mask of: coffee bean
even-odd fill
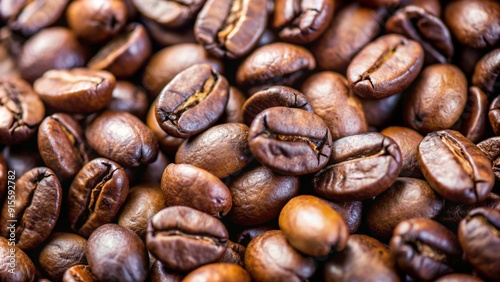
[[[146,123],[148,127],[154,135],[158,142],[159,148],[164,152],[170,154],[174,154],[186,138],[179,138],[168,135],[160,126],[156,118],[156,104],[158,99],[156,99],[151,105],[146,118]]]
[[[279,228],[269,225],[259,225],[255,227],[250,227],[245,229],[238,234],[236,238],[237,238],[237,243],[244,245],[242,246],[247,246],[250,242],[252,240],[261,234],[267,231],[278,229]]]
[[[233,241],[228,241],[228,245],[225,252],[223,258],[218,262],[223,263],[229,263],[239,265],[239,266],[243,266],[243,262],[246,249],[244,246],[237,243],[231,242]]]
[[[151,282],[181,282],[184,277],[185,276],[181,274],[170,270],[158,260],[155,260],[155,261],[151,267],[149,274],[149,279],[150,277]]]
[[[152,40],[156,42],[159,46],[164,47],[187,43],[196,43],[193,27],[189,25],[174,29],[172,29],[165,27],[153,20],[149,19],[145,17],[141,17],[140,20],[147,30]],[[127,1],[133,1],[129,0]]]
[[[402,3],[404,4],[416,6],[422,8],[427,12],[436,17],[440,17],[441,13],[441,4],[439,0],[411,0],[409,1],[403,1],[407,3]]]
[[[418,161],[418,147],[420,143],[424,137],[420,134],[414,130],[409,128],[397,126],[393,126],[383,129],[380,133],[393,139],[398,145],[400,149],[402,157],[402,166],[400,176],[405,177],[411,177],[422,178],[422,173],[421,173]]]
[[[16,245],[12,246],[8,240],[4,237],[0,237],[0,262],[3,267],[0,273],[0,280],[5,281],[19,282],[30,281],[34,281],[35,279],[36,270],[34,265],[30,258],[19,248]],[[12,271],[8,270],[12,269]]]
[[[398,109],[399,103],[402,97],[401,93],[384,98],[376,100],[360,98],[363,109],[365,114],[365,118],[369,125],[380,129],[396,119],[396,114]]]
[[[70,268],[64,273],[62,281],[65,282],[96,282],[97,278],[92,274],[89,266],[87,265],[77,265]]]
[[[149,109],[149,104],[147,95],[142,88],[135,85],[127,81],[117,81],[112,93],[112,97],[110,101],[107,105],[106,109],[113,111],[123,111],[128,112],[134,115],[140,119],[144,118]]]
[[[487,93],[491,93],[495,91],[498,87],[495,83],[497,82],[500,74],[500,48],[498,48],[488,53],[483,57],[476,63],[472,79],[472,83],[476,86],[480,87],[483,91]]]
[[[490,124],[493,129],[493,130],[498,137],[500,134],[500,98],[497,96],[491,103],[489,109],[488,116]]]
[[[163,26],[171,28],[177,28],[182,26],[189,22],[199,11],[205,2],[204,0],[185,1],[159,0],[149,0],[145,1],[141,0],[131,0],[139,12],[146,17],[153,20]]]
[[[251,278],[246,270],[240,266],[234,264],[226,263],[218,263],[214,264],[211,264],[200,267],[188,274],[182,281],[189,282],[250,282]]]
[[[363,201],[350,201],[336,202],[323,200],[326,202],[342,217],[348,228],[350,234],[356,233],[359,228],[361,224],[362,215]]]
[[[18,6],[14,14],[11,15],[8,21],[8,25],[10,29],[23,35],[28,37],[36,33],[42,29],[51,25],[60,19],[66,7],[68,0],[52,0],[50,1],[37,2],[25,1],[20,1],[12,6]]]
[[[475,143],[481,141],[486,131],[487,124],[488,102],[488,96],[478,87],[474,86],[469,88],[469,92],[467,104],[461,117],[461,122],[459,121],[455,126],[460,123],[459,130],[464,136],[470,140]]]
[[[484,140],[477,144],[478,148],[487,156],[491,163],[493,168],[493,171],[495,175],[497,180],[500,180],[500,137],[491,137],[491,138]]]

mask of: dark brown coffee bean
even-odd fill
[[[324,278],[326,282],[341,281],[339,282],[358,281],[400,281],[396,267],[395,262],[391,256],[389,249],[385,245],[374,239],[365,235],[359,235],[355,234],[350,236],[347,242],[347,246],[343,252],[336,253],[325,263],[324,272]]]
[[[500,137],[494,137],[487,139],[477,144],[478,148],[487,156],[491,163],[493,168],[493,171],[496,177],[496,179],[500,181]]]
[[[37,2],[29,1],[15,1],[5,1],[8,2],[18,2],[16,3],[10,3],[17,8],[14,14],[12,14],[8,21],[8,25],[10,29],[27,37],[31,36],[42,29],[55,23],[62,15],[69,0],[57,0]]]
[[[23,251],[10,241],[0,236],[0,264],[2,265],[2,269],[0,272],[0,280],[3,281],[18,282],[35,281],[35,276],[36,270],[34,265],[30,258]]]
[[[419,43],[396,34],[389,34],[379,38],[364,47],[352,60],[347,69],[346,77],[353,88],[354,92],[364,98],[379,99],[387,97],[401,92],[408,87],[419,74],[424,62],[424,52]]]
[[[193,165],[203,169],[211,173],[220,178],[224,178],[248,165],[253,159],[249,146],[248,140],[249,130],[246,125],[237,123],[228,123],[212,127],[198,135],[187,139],[179,148],[174,159],[176,163],[184,163]]]
[[[402,222],[397,225],[390,243],[391,252],[400,268],[413,278],[423,281],[431,281],[445,274],[452,273],[455,262],[460,258],[462,252],[455,234],[438,223],[432,220],[424,218],[414,218]]]
[[[228,234],[224,224],[215,218],[207,214],[188,207],[179,206],[175,207],[169,207],[157,213],[150,221],[148,225],[148,232],[146,238],[147,247],[152,254],[166,266],[170,269],[183,272],[190,271],[202,265],[219,260],[224,254],[227,244]]]
[[[360,98],[363,109],[365,114],[365,118],[369,126],[375,127],[379,129],[384,127],[390,122],[395,120],[396,113],[398,109],[399,103],[402,97],[401,93],[381,99],[376,99],[378,100]]]
[[[269,168],[262,166],[258,167],[245,171],[230,181],[228,185],[233,199],[233,205],[229,214],[229,219],[234,223],[240,225],[255,225],[267,222],[277,217],[285,204],[292,198],[298,195],[300,185],[298,176],[286,176],[275,173]]]
[[[444,15],[444,19],[451,32],[459,42],[468,46],[475,48],[484,48],[488,46],[494,46],[500,39],[500,2],[489,0],[462,0],[449,3],[445,8]]]
[[[359,228],[361,224],[362,217],[363,201],[354,201],[336,202],[323,200],[326,202],[342,217],[348,228],[350,234],[356,233]]]
[[[174,154],[186,138],[179,138],[168,135],[160,126],[156,118],[156,105],[158,98],[152,104],[148,112],[146,119],[146,123],[149,129],[152,131],[158,142],[160,149],[164,152],[168,154]]]
[[[244,246],[237,243],[235,243],[229,240],[228,245],[225,252],[223,257],[222,258],[219,262],[224,263],[228,263],[235,264],[241,266],[243,266],[244,262],[244,257],[246,249]]]
[[[266,5],[267,0],[242,1],[238,0],[226,1],[221,2],[217,0],[207,0],[203,8],[198,15],[194,28],[195,35],[198,42],[212,55],[219,58],[229,58],[234,59],[244,56],[254,48],[263,32],[267,23],[267,10],[262,8]]]
[[[274,28],[279,30],[279,37],[285,41],[300,44],[308,43],[313,41],[319,37],[327,28],[333,16],[334,8],[334,0],[297,1],[293,0],[277,0],[275,3],[275,11],[272,24]]]
[[[155,261],[151,267],[149,273],[149,277],[151,281],[152,282],[181,282],[184,277],[185,276],[181,274],[168,269],[159,260],[155,260]]]
[[[308,77],[301,87],[301,90],[306,96],[315,113],[325,121],[332,135],[333,140],[352,135],[367,132],[368,127],[361,102],[352,90],[344,76],[333,72],[321,72]]]
[[[37,138],[38,149],[45,164],[53,170],[64,179],[69,179],[75,176],[85,163],[89,162],[89,150],[84,141],[82,129],[78,123],[70,115],[59,113],[46,117],[40,125]]]
[[[205,2],[205,0],[183,0],[179,1],[167,0],[131,0],[139,12],[146,17],[153,20],[163,26],[171,28],[178,28],[188,23],[199,11]]]
[[[405,99],[405,104],[403,108],[403,116],[406,123],[412,128],[420,132],[426,133],[438,130],[451,128],[457,122],[465,107],[467,99],[467,82],[466,78],[460,69],[453,65],[448,65],[437,64],[425,67]]]
[[[498,48],[488,53],[477,62],[475,66],[473,75],[472,80],[473,85],[480,87],[484,92],[488,93],[492,93],[499,88],[495,83],[497,82],[500,74],[500,48]]]
[[[395,180],[401,171],[402,163],[402,159],[400,150],[397,144],[390,138],[378,133],[366,133],[364,134],[354,135],[342,138],[332,143],[332,155],[328,165],[316,174],[313,179],[314,189],[317,193],[326,198],[339,201],[345,201],[362,200],[374,197],[387,189]]]
[[[113,224],[107,224],[96,229],[88,239],[86,249],[86,256],[93,275],[100,281],[143,281],[147,278],[149,264],[147,251],[145,245],[137,235],[129,229]]]
[[[493,281],[498,281],[500,278],[500,270],[497,263],[500,261],[500,239],[498,235],[500,230],[500,211],[496,209],[479,208],[471,211],[465,219],[460,222],[458,233],[458,237],[467,259],[482,276]]]
[[[100,226],[113,221],[126,199],[129,188],[129,182],[124,170],[121,166],[114,162],[103,158],[98,158],[87,163],[78,173],[71,184],[68,194],[68,217],[71,228],[84,237],[88,237],[96,229]]]
[[[89,266],[87,265],[77,265],[70,268],[64,273],[62,281],[65,282],[96,282],[97,278],[92,274]]]
[[[91,148],[101,155],[127,167],[135,167],[153,162],[157,158],[158,152],[158,144],[151,130],[140,120],[136,117],[126,112],[119,112],[105,111],[95,118],[87,127],[85,133],[86,137]]]
[[[85,255],[85,249],[87,240],[75,234],[69,233],[54,233],[45,244],[40,252],[38,259],[40,266],[50,279],[56,281],[61,281],[65,272],[73,266],[87,263]]]
[[[302,109],[310,112],[314,112],[311,106],[307,101],[307,97],[299,91],[287,86],[272,86],[255,93],[249,98],[247,100],[243,106],[245,124],[250,125],[257,114],[268,108],[281,106],[285,107]]]
[[[256,116],[251,125],[248,138],[248,142],[252,153],[259,162],[277,172],[290,175],[301,175],[316,172],[326,165],[330,157],[332,149],[332,138],[329,130],[325,122],[318,116],[305,110],[282,107],[273,107],[263,111]]]
[[[219,178],[205,170],[188,164],[171,164],[166,167],[162,177],[161,186],[166,206],[186,206],[194,208],[218,218],[221,218],[227,214],[231,208],[232,204],[231,194],[228,188]]]
[[[243,117],[244,113],[243,110],[243,106],[246,100],[246,96],[239,90],[235,87],[230,86],[228,94],[228,101],[225,108],[224,112],[218,122],[222,124],[223,123],[244,123],[244,119]]]
[[[259,225],[259,226],[247,228],[242,231],[236,236],[238,244],[242,244],[243,246],[247,246],[249,242],[261,234],[267,231],[278,229],[277,225],[275,229],[274,226],[268,225]]]
[[[14,201],[8,197],[3,206],[0,223],[0,235],[14,240],[16,246],[24,250],[27,250],[35,248],[48,238],[54,228],[59,217],[62,201],[62,187],[54,172],[48,168],[44,167],[37,167],[27,172],[18,178],[14,185],[15,193]],[[14,224],[9,220],[16,220]]]
[[[490,124],[494,131],[495,135],[499,136],[500,134],[500,96],[497,96],[491,103],[489,109],[488,116]]]
[[[50,27],[39,32],[29,39],[24,45],[19,56],[18,65],[21,76],[25,79],[32,82],[43,75],[47,71],[54,69],[70,69],[84,66],[86,59],[85,49],[78,41],[75,35],[68,29],[61,27]]]
[[[481,279],[472,275],[465,274],[459,273],[452,273],[454,274],[449,274],[441,277],[438,279],[434,281],[436,282],[484,282]]]
[[[381,131],[380,133],[393,139],[398,145],[400,149],[402,156],[402,168],[399,176],[406,177],[411,177],[422,178],[422,173],[421,173],[417,157],[418,153],[418,147],[420,143],[424,137],[420,134],[414,130],[409,128],[397,126],[391,126]]]
[[[222,115],[227,103],[229,86],[227,80],[208,64],[197,64],[181,72],[170,81],[160,93],[156,107],[156,117],[159,124],[167,134],[177,137],[189,137],[206,129],[215,123]]]
[[[40,96],[43,101],[54,109],[70,113],[91,113],[104,108],[111,99],[116,80],[112,74],[106,71],[91,70],[84,68],[77,68],[70,70],[52,70],[44,73],[42,77],[36,80],[34,84],[34,89]]]
[[[461,119],[455,126],[458,126],[459,130],[464,136],[470,140],[475,143],[481,141],[486,131],[487,124],[488,106],[488,97],[479,87],[473,86],[469,88],[468,100],[465,108],[462,114]]]
[[[345,248],[349,234],[347,226],[340,215],[327,203],[317,197],[306,195],[301,195],[290,200],[283,208],[279,217],[279,225],[284,235],[292,246],[306,255],[315,256],[325,256],[332,252],[337,252],[341,251]]]
[[[316,267],[314,259],[303,255],[293,248],[287,241],[281,230],[271,230],[263,233],[252,240],[248,246],[245,256],[245,267],[255,281],[289,281],[291,282],[306,281],[314,274]]]
[[[251,278],[246,270],[240,266],[234,264],[226,263],[218,263],[214,264],[211,264],[200,267],[188,274],[182,281],[189,282],[250,282]]]
[[[123,111],[128,112],[134,115],[140,119],[144,118],[149,109],[149,104],[147,95],[142,88],[138,87],[131,83],[127,81],[117,81],[115,87],[113,91],[111,101],[107,105],[106,109],[114,111]]]
[[[24,142],[34,135],[45,114],[45,107],[38,95],[34,92],[29,84],[25,81],[21,79],[13,77],[0,78],[0,144],[9,145]]]
[[[428,134],[419,145],[418,158],[422,172],[431,187],[442,196],[451,201],[469,204],[473,204],[484,200],[492,190],[495,180],[490,161],[484,153],[475,145],[458,132],[451,130],[443,130]]]

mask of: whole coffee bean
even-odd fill
[[[287,241],[281,230],[271,230],[263,233],[252,240],[248,246],[245,255],[245,267],[255,281],[288,281],[292,282],[299,281],[307,281],[314,273],[316,269],[316,265],[314,259],[303,255],[293,248]]]
[[[236,123],[228,123],[215,126],[210,128],[198,135],[192,137],[183,142],[176,153],[175,160],[176,163],[184,163],[199,167],[211,173],[220,178],[224,178],[248,165],[253,159],[247,139],[249,132],[247,125]]]
[[[8,25],[10,29],[27,37],[31,36],[42,29],[55,23],[62,15],[69,0],[54,0],[50,1],[37,2],[29,1],[16,1],[19,9],[8,19]]]
[[[434,218],[442,211],[445,203],[443,199],[431,189],[429,185],[423,180],[412,178],[398,178],[387,191],[376,197],[368,206],[366,210],[366,214],[365,223],[371,235],[383,241],[388,241],[391,237],[394,229],[401,221],[417,218]]]
[[[442,129],[447,129],[452,127],[457,122],[465,107],[467,99],[467,82],[466,78],[460,69],[453,65],[436,64],[427,67],[423,70],[405,99],[405,104],[403,108],[403,116],[406,123],[410,127],[420,132],[426,133]]]
[[[489,0],[462,0],[452,2],[446,5],[444,13],[444,19],[451,32],[457,40],[461,43],[474,48],[484,48],[488,46],[494,46],[500,39],[500,2]],[[469,15],[475,15],[473,18]]]
[[[279,30],[279,37],[285,41],[299,44],[310,43],[319,37],[327,28],[333,16],[334,8],[334,0],[301,1],[297,2],[293,0],[279,0],[275,2],[275,11],[272,24],[274,28]]]
[[[345,248],[349,234],[347,226],[340,215],[327,203],[317,197],[305,195],[301,195],[290,200],[283,208],[279,217],[279,225],[284,235],[292,246],[306,255],[315,256],[326,256],[332,251],[336,252],[341,251]]]
[[[401,281],[396,268],[395,262],[391,256],[389,249],[385,245],[374,239],[368,236],[356,234],[349,236],[345,250],[335,254],[325,263],[324,270],[324,279],[326,282],[341,281]]]
[[[246,100],[246,96],[239,90],[235,87],[230,86],[228,94],[228,101],[222,116],[221,117],[218,122],[222,124],[223,123],[244,123],[243,112],[243,106]]]
[[[363,48],[352,60],[347,69],[346,77],[353,88],[354,92],[364,98],[379,99],[387,97],[401,92],[408,87],[419,74],[424,62],[424,51],[419,43],[396,34],[389,34],[380,37]]]
[[[293,84],[308,71],[314,69],[316,65],[315,59],[309,51],[302,47],[286,43],[276,42],[258,48],[245,59],[239,66],[236,75],[236,81],[239,86],[244,87],[255,87],[249,91],[252,93],[264,87],[279,84],[289,86]]]
[[[441,277],[438,279],[434,281],[436,282],[484,282],[481,279],[472,275],[465,274],[459,273],[452,273],[454,274],[449,274]]]
[[[227,80],[208,64],[197,64],[181,72],[170,81],[165,87],[160,94],[156,106],[156,117],[159,124],[167,134],[177,137],[189,137],[206,129],[215,123],[222,115],[227,103],[229,86]]]
[[[130,189],[126,200],[117,219],[117,224],[133,231],[142,239],[144,239],[146,235],[148,222],[156,213],[165,208],[165,203],[162,191],[158,184],[147,183],[149,184],[143,184],[133,187]]]
[[[380,129],[387,125],[390,122],[395,120],[396,113],[398,109],[399,103],[402,97],[401,93],[377,100],[360,98],[363,109],[365,114],[365,118],[369,125]]]
[[[313,180],[314,190],[319,194],[325,198],[339,201],[354,201],[368,199],[373,197],[385,191],[395,181],[401,170],[402,164],[402,159],[400,150],[395,141],[378,133],[366,133],[364,134],[354,135],[342,138],[332,143],[332,155],[330,159],[329,164],[315,175]]]
[[[265,110],[258,114],[251,124],[248,139],[249,146],[252,153],[259,162],[277,172],[289,175],[301,175],[316,172],[326,165],[330,156],[332,149],[332,139],[331,134],[325,122],[318,116],[305,110],[282,107],[274,107]]]
[[[368,127],[361,102],[353,92],[346,79],[342,75],[332,72],[321,72],[308,77],[301,87],[301,90],[306,96],[315,113],[325,121],[331,133],[333,140],[352,135],[367,132]]]
[[[158,144],[153,133],[141,120],[131,114],[124,112],[105,111],[96,117],[87,127],[85,133],[89,146],[101,155],[119,163],[119,164],[130,167],[135,167],[153,162],[157,158],[158,152]]]
[[[148,225],[148,232],[146,238],[146,243],[149,250],[154,256],[170,269],[183,272],[190,271],[205,264],[217,261],[223,256],[226,249],[228,238],[228,233],[223,223],[210,215],[188,207],[178,206],[174,207],[169,207],[157,213],[150,221]]]
[[[393,139],[398,145],[400,149],[402,156],[402,168],[399,176],[406,177],[411,177],[422,178],[422,173],[421,173],[418,161],[418,147],[420,143],[424,137],[416,131],[412,129],[404,127],[396,126],[392,126],[384,129],[380,132],[382,134]]]
[[[46,117],[41,123],[38,131],[37,142],[39,151],[44,163],[64,179],[69,179],[75,176],[85,163],[89,162],[89,151],[84,141],[82,129],[78,123],[70,115],[59,113]]]
[[[458,231],[458,237],[467,259],[474,267],[476,271],[486,278],[492,281],[496,281],[500,279],[500,269],[497,267],[500,260],[500,239],[498,235],[500,228],[500,211],[497,209],[479,208],[471,211],[460,223]]]
[[[494,184],[495,178],[490,162],[486,155],[475,145],[458,132],[451,130],[443,130],[428,134],[419,145],[418,158],[420,165],[421,171],[431,187],[442,196],[451,201],[468,204],[472,204],[483,201],[488,195],[492,189]]]
[[[52,70],[44,73],[42,77],[36,80],[34,84],[34,89],[40,96],[43,101],[54,109],[70,113],[91,113],[104,108],[111,99],[116,80],[112,74],[106,71],[91,70],[84,68],[77,68],[70,70]]]
[[[424,218],[414,218],[402,222],[397,225],[390,243],[391,252],[400,268],[412,277],[421,281],[431,281],[446,274],[453,272],[453,265],[461,257],[461,249],[455,234],[440,224],[432,220]]]
[[[109,1],[89,0],[80,0],[76,1],[73,1],[69,4],[66,12],[66,16],[69,26],[77,36],[91,43],[100,43],[110,39],[118,33],[122,28],[124,26],[127,19],[127,11],[126,6],[122,1],[114,0]]]
[[[7,190],[8,176],[7,166],[3,157],[1,153],[0,154],[0,202],[4,202],[2,201],[4,193]]]
[[[493,100],[490,105],[488,115],[489,120],[490,124],[494,131],[495,135],[499,136],[500,134],[500,97],[498,96],[493,99]]]
[[[160,149],[164,152],[168,154],[174,154],[186,138],[179,138],[168,135],[160,126],[156,118],[156,104],[158,99],[156,99],[151,105],[146,118],[146,123],[148,127],[154,135],[158,142]]]
[[[246,270],[240,266],[234,264],[226,263],[216,263],[203,266],[189,273],[182,281],[187,282],[250,282],[251,278]]]
[[[96,282],[97,278],[92,274],[89,266],[87,265],[77,265],[70,268],[64,273],[62,281],[65,282]]]
[[[143,281],[147,278],[149,262],[146,248],[140,237],[130,230],[115,224],[107,224],[96,229],[88,239],[86,249],[86,256],[93,275],[100,281]]]
[[[33,82],[47,71],[54,69],[70,69],[84,66],[86,59],[85,49],[78,41],[75,35],[69,29],[61,27],[51,27],[43,30],[34,35],[24,44],[18,59],[18,65],[21,76],[28,81]]]
[[[228,216],[231,222],[241,225],[255,225],[264,223],[278,217],[281,210],[290,199],[298,195],[300,186],[299,178],[295,176],[286,176],[275,173],[269,168],[262,166],[243,171],[240,175],[230,180],[228,186],[232,197],[233,205]]]
[[[362,201],[354,201],[336,202],[323,200],[326,202],[340,215],[346,224],[349,232],[349,234],[354,234],[359,228],[361,224],[363,203]]]
[[[98,158],[89,162],[78,172],[70,186],[68,194],[68,217],[71,228],[81,235],[87,237],[100,226],[113,221],[126,199],[129,188],[129,182],[124,170],[121,166],[114,162],[103,158]]]
[[[477,62],[475,66],[473,75],[472,80],[473,85],[480,87],[483,91],[487,93],[491,93],[495,91],[495,86],[498,90],[498,86],[494,83],[496,83],[500,74],[500,48],[497,48],[488,53]]]
[[[188,23],[199,11],[205,2],[205,0],[180,1],[166,0],[131,0],[139,12],[146,17],[153,20],[163,26],[171,28],[178,28]]]
[[[123,111],[128,112],[134,115],[140,119],[144,118],[149,109],[149,104],[147,95],[143,89],[127,81],[117,81],[112,93],[112,97],[110,101],[107,105],[106,109],[114,111]]]
[[[35,248],[48,238],[54,228],[59,217],[62,201],[62,187],[54,172],[48,168],[44,167],[37,167],[27,172],[17,179],[14,186],[15,192],[15,199],[13,203],[11,199],[6,200],[1,213],[0,235],[11,239],[14,235],[15,245],[23,250],[27,250]],[[10,220],[17,220],[13,228]]]
[[[19,248],[15,245],[12,245],[10,241],[5,238],[0,237],[0,264],[2,265],[2,269],[0,271],[0,280],[2,281],[21,282],[30,281],[35,281],[35,276],[36,270],[34,265],[30,258]]]
[[[378,9],[374,9],[360,5],[356,3],[352,3],[339,11],[335,16],[328,28],[312,47],[312,50],[318,65],[321,69],[341,72],[345,71],[351,60],[361,49],[378,35],[381,29],[381,24],[386,13],[386,10],[382,8]]]
[[[465,108],[462,114],[461,119],[455,126],[459,125],[459,130],[464,136],[470,140],[475,143],[481,141],[486,131],[488,110],[488,97],[479,87],[473,86],[469,88],[468,100]]]
[[[244,56],[254,48],[263,32],[267,23],[267,10],[262,8],[267,4],[267,0],[241,1],[237,0],[229,1],[207,0],[197,17],[194,29],[196,39],[212,55],[219,58],[229,58],[234,59]]]
[[[194,208],[218,218],[221,218],[227,214],[231,208],[232,204],[231,194],[228,188],[219,178],[205,170],[189,164],[169,164],[166,168],[163,174],[161,184],[161,188],[163,192],[163,197],[167,207],[174,206],[186,206]]]
[[[38,126],[42,120],[45,114],[45,108],[43,103],[37,94],[32,89],[30,85],[25,81],[21,79],[13,77],[5,77],[0,80],[0,144],[9,145],[19,143],[26,141],[35,134]]]
[[[261,234],[267,231],[278,229],[277,225],[275,229],[274,226],[268,225],[259,225],[257,226],[251,227],[243,230],[236,236],[237,240],[236,242],[244,246],[247,246],[250,242],[252,240]]]
[[[484,140],[477,144],[478,148],[487,156],[491,163],[493,168],[493,171],[497,180],[500,180],[500,137],[491,137],[491,138]]]
[[[412,5],[409,5],[397,11],[394,15],[390,17],[386,24],[386,31],[401,34],[420,43],[425,52],[425,60],[428,64],[436,62],[445,63],[449,61],[453,55],[454,49],[450,33],[447,27],[439,18],[439,16],[435,16],[425,10],[424,8]]]
[[[87,240],[75,234],[69,233],[58,233],[53,234],[44,245],[38,256],[38,261],[42,269],[48,276],[52,280],[57,281],[61,281],[65,272],[73,266],[87,263],[85,251]]]
[[[155,261],[151,267],[149,273],[149,277],[151,282],[181,282],[184,277],[184,275],[175,272],[168,269],[159,260],[155,260]]]

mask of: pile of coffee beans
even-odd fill
[[[194,281],[198,282],[297,281],[500,281],[500,0],[39,0],[0,0],[0,281]]]

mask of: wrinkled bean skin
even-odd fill
[[[393,139],[398,145],[401,151],[402,157],[402,168],[399,176],[406,177],[412,177],[421,178],[422,174],[420,171],[417,155],[418,153],[418,147],[420,143],[424,137],[420,134],[414,130],[409,128],[397,126],[392,126],[382,130],[380,133]]]
[[[35,281],[35,276],[36,270],[34,265],[30,258],[19,248],[16,246],[10,246],[8,241],[5,237],[0,237],[0,264],[2,265],[2,269],[0,272],[0,280],[3,281],[21,282],[30,281],[28,282]],[[7,265],[10,263],[11,257],[8,256],[14,253],[15,260],[15,264],[13,273],[7,271]],[[15,252],[11,252],[12,249]]]
[[[250,282],[251,278],[247,271],[240,266],[234,264],[226,263],[218,263],[216,264],[211,264],[203,266],[193,271],[186,276],[182,281],[187,282]]]
[[[477,62],[475,66],[474,71],[472,78],[472,83],[476,86],[480,87],[484,92],[488,93],[492,93],[495,89],[495,82],[497,81],[500,74],[500,48],[497,48],[488,53]],[[496,87],[498,90],[498,85]]]

